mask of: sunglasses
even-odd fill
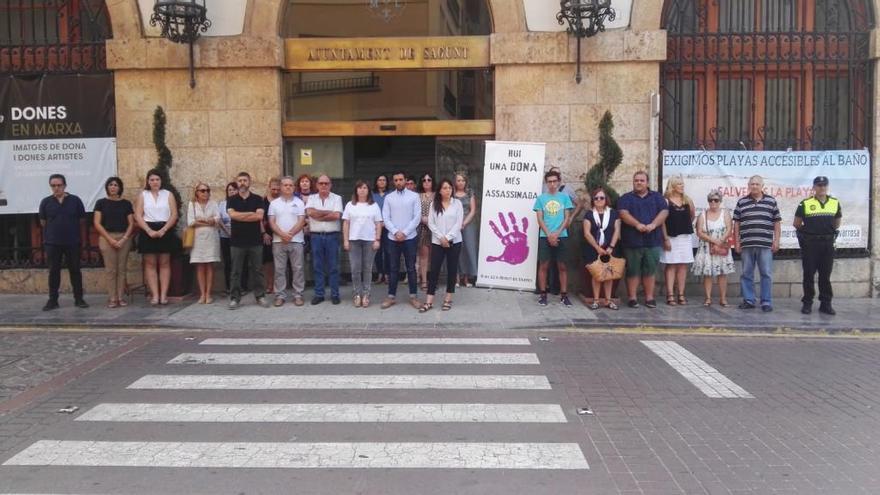
[[[58,183],[60,184],[50,184],[50,187],[54,188],[58,188],[66,186],[64,185],[66,184],[62,184]]]
[[[422,182],[432,182],[432,179],[427,177],[422,179]]]
[[[317,182],[318,185],[330,185],[330,182]]]
[[[206,188],[208,189],[197,189],[197,192],[201,193],[205,193],[210,192],[210,188]]]
[[[607,198],[604,196],[596,196],[592,198],[595,201],[604,200]]]
[[[711,198],[707,200],[709,201],[707,202],[712,203],[719,203],[722,201],[718,198]]]

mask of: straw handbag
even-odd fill
[[[625,270],[625,259],[609,255],[602,255],[595,262],[585,265],[593,280],[604,282],[610,280],[617,280],[622,278]]]

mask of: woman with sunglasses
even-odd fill
[[[189,203],[187,210],[187,226],[195,228],[194,242],[190,254],[190,263],[195,266],[200,293],[199,304],[212,304],[211,289],[213,285],[214,263],[221,261],[219,231],[222,223],[217,203],[210,199],[210,186],[198,181],[194,189],[194,197]]]
[[[621,224],[618,213],[608,205],[608,195],[602,187],[595,189],[592,193],[592,209],[587,210],[583,222],[584,238],[587,243],[584,249],[584,260],[586,264],[594,263],[600,256],[612,255],[621,256],[616,251],[620,236]],[[613,280],[607,280],[601,283],[593,277],[592,284],[593,303],[588,307],[593,310],[599,309],[603,291],[605,298],[604,306],[616,311],[619,307],[612,301],[612,295]]]
[[[427,292],[428,286],[428,276],[432,238],[431,232],[428,225],[429,219],[430,208],[435,196],[434,189],[434,178],[430,173],[426,173],[419,177],[418,190],[420,194],[421,206],[421,222],[418,228],[418,250],[417,255],[418,271],[422,290]]]
[[[732,256],[729,243],[732,232],[732,221],[730,211],[721,207],[722,196],[718,190],[709,192],[707,197],[709,208],[698,216],[696,234],[700,240],[698,249],[692,269],[693,274],[702,277],[705,296],[704,306],[710,306],[712,302],[712,289],[713,277],[717,279],[720,296],[720,305],[724,307],[728,306],[726,295],[727,289],[727,275],[735,273],[735,266]]]

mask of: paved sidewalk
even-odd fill
[[[661,300],[657,310],[648,308],[592,311],[575,298],[572,308],[563,307],[553,296],[548,307],[538,307],[534,293],[473,288],[461,289],[456,293],[454,309],[443,313],[438,304],[428,313],[420,314],[410,306],[404,294],[395,307],[382,311],[379,306],[383,294],[380,286],[374,289],[373,305],[369,309],[353,308],[350,297],[350,287],[342,287],[343,303],[335,307],[328,301],[316,306],[296,307],[289,303],[281,308],[265,309],[255,305],[253,296],[244,296],[241,309],[234,311],[226,310],[226,300],[219,296],[213,305],[200,305],[189,299],[161,307],[150,307],[143,299],[126,308],[106,309],[102,295],[91,295],[86,298],[93,307],[84,310],[75,308],[69,295],[62,297],[62,309],[42,313],[45,295],[0,295],[0,325],[31,328],[40,327],[76,326],[94,328],[180,328],[231,330],[295,330],[320,328],[365,331],[387,328],[461,329],[490,330],[600,328],[605,329],[620,327],[718,329],[753,331],[880,332],[880,299],[841,299],[833,302],[838,314],[833,318],[814,311],[811,315],[800,315],[800,302],[795,299],[776,300],[773,313],[764,313],[759,309],[746,311],[718,306],[703,307],[695,297],[688,306],[666,306]]]

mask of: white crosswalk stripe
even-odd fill
[[[183,473],[192,468],[359,469],[382,470],[421,469],[457,469],[474,478],[483,470],[589,470],[589,465],[579,444],[566,433],[568,419],[562,405],[545,400],[554,389],[546,375],[522,371],[541,364],[537,354],[526,352],[427,352],[420,346],[484,346],[530,346],[530,339],[422,338],[211,338],[197,344],[230,352],[183,352],[162,365],[156,374],[145,374],[126,387],[127,397],[86,410],[71,423],[72,436],[39,440],[4,462],[3,466],[75,469],[90,481],[95,468],[177,468]],[[386,373],[366,374],[338,372],[320,375],[296,373],[304,368],[283,368],[301,365],[375,365]],[[263,436],[253,442],[249,434],[254,426],[274,428],[313,428],[311,436],[289,435],[279,438]],[[258,346],[328,346],[317,353],[237,352]],[[393,365],[444,365],[434,374],[407,374],[381,368]],[[138,438],[144,428],[165,428],[171,425],[184,435],[159,438]],[[346,352],[376,345],[413,347],[413,352]],[[254,392],[286,391],[278,397],[297,397],[293,401],[254,399]],[[216,441],[203,435],[220,427],[237,441]],[[178,402],[181,391],[199,391],[198,402]],[[367,435],[348,435],[358,424],[373,423]],[[248,373],[253,366],[273,365],[274,374]],[[116,434],[107,424],[138,425]],[[522,398],[535,392],[543,394],[540,404]],[[526,431],[530,442],[521,442],[519,424]],[[97,434],[99,438],[76,433],[76,427]],[[428,391],[443,391],[436,403]],[[467,423],[480,424],[480,430],[467,429]],[[478,441],[466,441],[478,430]],[[238,368],[220,368],[211,365],[234,365]],[[506,393],[515,399],[503,402]],[[519,365],[515,370],[502,365]]]
[[[462,390],[548,390],[552,388],[546,377],[541,375],[146,375],[128,386],[129,389],[204,390],[261,390],[298,389],[315,390],[338,389],[412,389],[435,390],[439,389]]]
[[[708,397],[715,398],[754,398],[754,396],[729,379],[707,363],[674,341],[640,341],[666,362]]]
[[[528,338],[210,338],[202,340],[199,345],[226,346],[307,346],[330,345],[364,346],[371,345],[418,345],[422,346],[461,345],[496,346],[500,345],[521,346],[527,346],[531,344]]]
[[[587,469],[588,465],[577,443],[437,443],[411,442],[389,443],[370,442],[356,443],[280,443],[258,442],[110,442],[41,440],[35,443],[5,463],[10,466],[91,466],[199,468],[350,468],[495,469]]]
[[[537,356],[532,353],[184,353],[170,360],[167,364],[204,364],[249,365],[265,364],[274,365],[309,364],[540,364]]]
[[[302,404],[189,404],[167,403],[161,404],[139,403],[115,403],[98,405],[76,419],[80,421],[181,422],[416,422],[466,422],[565,423],[566,417],[560,406],[553,404],[463,404],[443,403],[397,404],[393,403],[373,404],[326,404],[322,403]]]

